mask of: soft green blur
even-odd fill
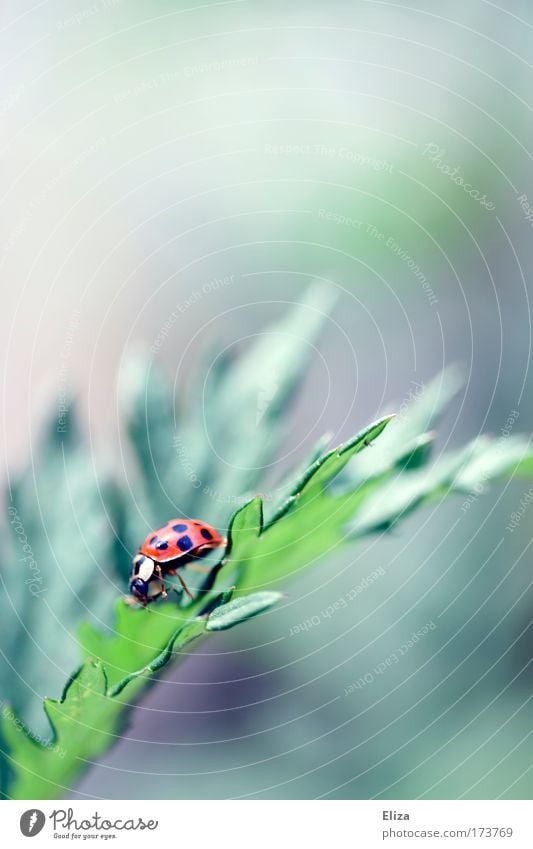
[[[5,63],[0,101],[4,171],[2,201],[2,316],[4,479],[32,459],[40,424],[49,409],[76,395],[94,461],[132,484],[116,401],[117,382],[124,354],[148,348],[167,370],[178,408],[204,385],[221,352],[238,350],[319,277],[339,293],[336,307],[294,405],[282,458],[264,473],[267,485],[308,452],[318,436],[329,429],[338,442],[382,413],[397,409],[444,365],[460,362],[468,383],[442,424],[440,448],[484,432],[531,431],[530,326],[531,207],[531,8],[525,0],[513,0],[502,9],[484,2],[458,3],[307,2],[296,4],[242,0],[204,5],[116,0],[35,4],[9,0],[3,6],[0,32]],[[77,791],[95,797],[138,798],[480,797],[531,798],[531,590],[530,513],[511,531],[505,530],[531,485],[522,480],[421,512],[392,534],[325,563],[287,588],[289,604],[203,648],[157,686],[136,710],[115,749],[87,774]],[[385,573],[333,615],[322,614],[379,566]],[[436,625],[396,663],[389,660],[427,622]],[[345,696],[345,689],[366,675],[373,679]],[[291,629],[309,619],[313,626],[292,636]]]

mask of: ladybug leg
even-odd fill
[[[185,568],[193,572],[206,574],[210,572],[212,568],[208,566],[196,564],[188,564]]]
[[[164,582],[162,572],[160,565],[156,564],[154,571],[159,581],[161,592],[160,594],[162,598],[166,598],[167,596],[166,588]]]
[[[194,598],[184,581],[179,572],[176,572],[177,576],[180,583],[184,591],[189,598],[190,600],[194,600]]]

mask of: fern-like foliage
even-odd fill
[[[339,447],[326,451],[327,439],[321,440],[301,467],[279,484],[266,500],[252,493],[260,484],[257,471],[272,458],[282,438],[284,413],[305,368],[307,345],[319,332],[325,302],[323,290],[312,290],[307,299],[264,337],[254,342],[240,362],[218,361],[207,395],[191,397],[191,409],[175,411],[166,384],[153,363],[131,362],[122,385],[128,432],[136,462],[135,499],[110,481],[104,489],[92,481],[80,437],[71,435],[67,442],[48,436],[43,495],[29,472],[11,489],[12,506],[26,523],[27,537],[54,582],[54,632],[48,633],[43,606],[30,608],[9,568],[4,566],[5,590],[14,610],[4,655],[5,670],[12,668],[19,638],[24,673],[10,689],[8,673],[3,675],[3,795],[21,800],[65,796],[86,763],[102,755],[119,735],[130,707],[168,661],[181,659],[197,641],[245,621],[282,601],[281,586],[310,566],[324,560],[339,547],[371,534],[386,532],[414,510],[435,499],[476,490],[493,479],[515,473],[531,474],[533,457],[528,440],[519,436],[496,440],[483,436],[460,450],[433,456],[434,427],[447,402],[461,385],[456,372],[445,373],[421,392],[398,417],[384,416]],[[171,515],[199,515],[220,527],[228,526],[228,544],[223,556],[196,585],[195,601],[162,602],[145,610],[133,609],[117,597],[125,586],[128,559],[146,530]],[[31,687],[43,688],[39,672],[39,651],[49,659],[57,656],[57,634],[65,632],[66,655],[55,674],[45,673],[46,682],[58,680],[75,647],[84,659],[57,699],[44,699],[44,715],[53,733],[29,729],[27,705],[38,700],[20,697]],[[69,571],[57,553],[72,551],[60,535],[66,509],[73,511],[70,527],[82,556],[75,587],[69,584]],[[66,479],[78,487],[56,505],[50,495],[60,490],[66,461],[75,465]],[[97,596],[90,595],[95,568],[108,574]],[[208,446],[203,438],[207,414],[216,445]],[[14,530],[12,544],[4,548],[12,559],[18,543]],[[80,607],[68,610],[73,593]],[[201,486],[192,486],[191,469]],[[34,646],[37,632],[42,645]]]

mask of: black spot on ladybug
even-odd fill
[[[168,549],[168,542],[164,541],[161,541],[157,543],[156,548],[159,550],[164,550]]]
[[[207,540],[211,540],[213,538],[211,532],[207,529],[206,528],[202,528],[200,532],[201,536],[205,539]]]
[[[178,524],[176,524],[172,526],[172,528],[175,532],[180,533],[187,530],[187,525],[182,523]]]
[[[177,545],[180,550],[184,552],[189,551],[193,547],[193,543],[189,536],[185,535],[177,540]]]
[[[156,542],[158,538],[157,535],[155,535],[149,540],[149,544],[152,545]]]

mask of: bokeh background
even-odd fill
[[[396,409],[445,365],[460,363],[467,380],[441,425],[439,451],[485,431],[500,435],[511,415],[515,431],[531,431],[531,259],[533,239],[531,4],[515,0],[502,5],[490,2],[268,2],[237,0],[197,5],[168,0],[99,0],[91,2],[5,0],[0,11],[2,160],[1,330],[3,455],[6,490],[22,468],[34,470],[44,421],[76,397],[80,428],[89,446],[87,464],[133,485],[116,388],[129,357],[151,351],[181,405],[204,381],[221,350],[238,349],[300,299],[315,278],[338,296],[292,408],[286,440],[273,476],[305,455],[319,432],[330,430],[338,442],[383,412]],[[460,498],[417,514],[394,533],[336,557],[290,584],[285,605],[204,647],[161,681],[141,703],[111,753],[90,768],[72,795],[82,798],[532,797],[531,514],[511,534],[504,531],[529,486],[522,481],[492,486],[463,511]],[[46,647],[25,607],[10,596],[5,600],[26,638],[4,650],[4,698],[38,727],[40,695],[57,696],[73,665],[61,623],[46,623]],[[386,572],[351,604],[306,633],[290,636],[291,628],[335,602],[379,566]],[[428,621],[437,626],[386,674],[346,697],[345,688],[385,659]],[[76,568],[76,528],[70,548],[40,561],[41,569]],[[45,498],[52,503],[69,482],[60,474]],[[95,552],[95,581],[106,581],[104,558]],[[202,511],[208,521],[215,509],[208,496]],[[38,680],[30,674],[29,656],[37,657]]]

